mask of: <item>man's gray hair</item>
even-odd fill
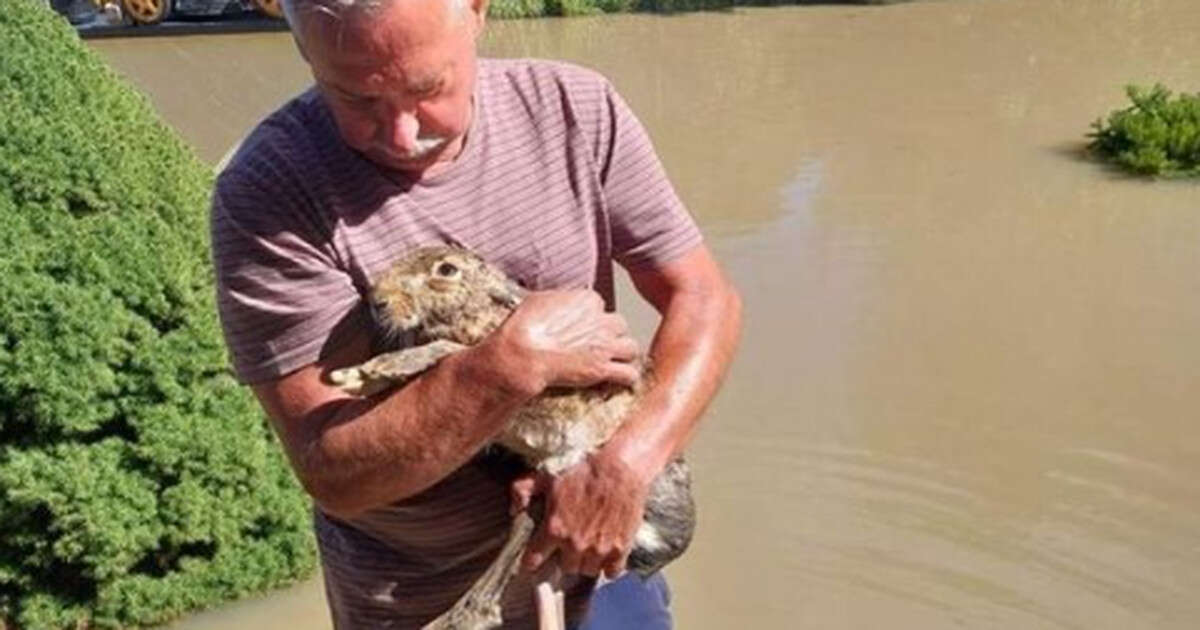
[[[299,19],[303,13],[321,13],[340,19],[346,12],[374,12],[395,0],[281,0],[281,4],[286,20],[295,33],[300,23]]]
[[[372,13],[381,10],[401,0],[281,0],[282,8],[287,22],[296,39],[300,39],[303,31],[301,20],[307,14],[316,13],[324,14],[341,22],[346,14],[357,12]],[[468,0],[445,0],[452,13],[456,15],[468,7]]]

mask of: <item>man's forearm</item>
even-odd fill
[[[741,326],[741,302],[732,286],[722,279],[716,286],[676,293],[665,306],[662,319],[650,351],[654,373],[653,383],[631,416],[601,452],[619,457],[647,481],[657,475],[670,460],[681,452],[688,441],[704,409],[715,394],[736,348]]]
[[[500,431],[510,415],[536,393],[533,386],[512,377],[515,372],[487,343],[444,358],[440,364],[405,386],[370,398],[345,401],[322,418],[304,450],[302,476],[310,493],[327,512],[346,519],[363,511],[420,493],[465,463]]]
[[[567,573],[618,575],[622,571],[643,519],[644,504],[653,480],[684,447],[703,410],[714,395],[733,355],[740,329],[741,301],[704,246],[666,265],[630,272],[639,291],[663,316],[651,348],[654,370],[652,383],[617,433],[595,454],[545,483],[547,513],[543,525],[531,542],[523,563],[527,570],[534,570],[556,553],[560,567]],[[513,493],[522,501],[537,488],[517,482]]]
[[[604,312],[602,299],[589,290],[531,292],[497,330],[476,345],[450,356],[402,388],[365,399],[352,399],[329,383],[329,371],[361,363],[369,354],[369,339],[363,333],[345,342],[321,360],[273,380],[252,386],[280,438],[292,465],[307,491],[327,513],[344,518],[417,494],[460,467],[497,435],[514,411],[550,386],[587,386],[601,382],[633,384],[638,373],[628,362],[638,350],[621,318]]]

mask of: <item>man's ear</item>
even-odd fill
[[[298,37],[293,31],[292,35],[294,43],[298,52],[303,60],[311,66],[311,61],[300,37]]]
[[[485,27],[487,14],[490,4],[490,0],[469,0],[473,32],[473,37],[478,38],[482,33]]]

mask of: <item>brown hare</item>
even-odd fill
[[[522,299],[524,291],[496,268],[467,250],[446,246],[420,248],[394,264],[378,281],[371,292],[372,312],[395,346],[407,341],[410,346],[382,354],[360,365],[332,372],[329,380],[348,392],[367,395],[398,385],[436,364],[441,358],[480,341],[502,323]],[[650,378],[644,368],[642,380],[632,388],[613,385],[548,390],[518,410],[495,441],[495,445],[519,455],[530,468],[552,474],[562,472],[605,443],[619,427]],[[627,566],[645,578],[682,554],[691,540],[695,522],[695,510],[690,489],[690,475],[685,461],[676,459],[654,480],[646,501],[643,524],[639,527]],[[425,629],[484,630],[501,624],[500,603],[505,587],[518,568],[520,558],[534,527],[532,519],[524,513],[517,515],[509,539],[495,561],[450,610],[427,625]]]

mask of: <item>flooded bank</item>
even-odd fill
[[[693,448],[702,521],[693,550],[670,571],[680,629],[813,628],[1181,629],[1196,627],[1200,612],[1200,444],[1194,424],[1200,399],[1200,191],[1195,184],[1131,179],[1080,158],[1089,121],[1124,103],[1124,83],[1161,81],[1180,90],[1200,90],[1200,13],[1192,0],[981,0],[913,3],[883,7],[814,6],[695,14],[492,23],[483,45],[487,54],[556,57],[584,63],[609,75],[646,123],[679,190],[745,294],[748,324],[740,360]],[[258,118],[309,81],[286,33],[91,43],[147,90],[166,117],[213,163]],[[318,582],[192,618],[172,627],[328,629]],[[625,300],[647,339],[648,314]]]

